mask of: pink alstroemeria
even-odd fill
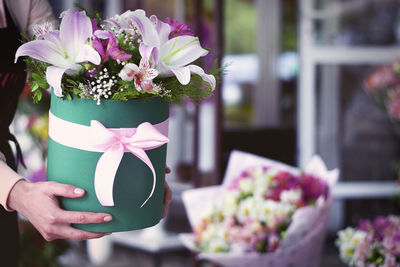
[[[133,63],[126,64],[119,74],[122,80],[127,81],[134,81],[135,86],[138,91],[150,91],[156,87],[151,80],[158,76],[158,71],[152,67],[154,67],[154,63],[150,57],[150,54],[145,54],[146,50],[140,49],[140,52],[142,56],[139,66]]]
[[[90,19],[86,15],[84,11],[79,12],[65,11],[60,26],[60,30],[47,33],[43,36],[43,40],[34,40],[26,43],[19,47],[16,53],[16,60],[21,56],[29,56],[36,59],[50,64],[46,71],[46,77],[48,84],[54,88],[54,93],[61,98],[62,94],[61,82],[64,72],[73,73],[78,71],[83,67],[77,63],[85,62],[90,62],[96,65],[100,64],[101,59],[99,54],[88,42],[92,37],[92,25]]]
[[[116,60],[124,61],[128,60],[133,56],[118,48],[118,44],[114,35],[112,32],[100,30],[98,30],[94,33],[93,46],[98,53],[99,53],[101,57],[103,62],[105,62],[109,60],[109,58]]]

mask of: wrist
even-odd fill
[[[10,192],[7,201],[7,205],[10,209],[14,210],[18,210],[20,206],[21,201],[23,198],[25,193],[28,192],[30,183],[23,179],[21,179],[15,183]]]

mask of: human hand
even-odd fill
[[[164,187],[164,191],[163,214],[162,218],[164,218],[166,216],[167,208],[170,202],[171,202],[172,196],[172,192],[167,182],[165,181]],[[166,167],[166,174],[172,173],[169,167]]]
[[[63,239],[68,238],[76,240],[83,240],[102,237],[109,233],[99,233],[89,232],[73,228],[70,224],[104,223],[112,220],[111,215],[104,213],[81,212],[73,211],[67,211],[60,208],[58,203],[57,196],[72,198],[80,198],[85,194],[84,190],[73,186],[54,182],[41,182],[33,183],[23,180],[19,180],[10,192],[7,204],[11,208],[17,211],[28,219],[47,241],[51,241],[55,239]]]

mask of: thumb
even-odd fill
[[[51,195],[64,197],[71,198],[77,198],[81,197],[85,194],[85,190],[82,189],[71,185],[63,184],[55,182],[45,182],[45,192]]]

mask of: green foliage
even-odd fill
[[[31,90],[33,94],[33,103],[37,103],[42,99],[43,95],[42,89],[43,90],[45,90],[49,88],[49,86],[45,77],[45,71],[49,64],[30,58],[27,58],[25,61],[29,67],[28,67],[27,71],[32,73],[31,77],[29,77],[28,82],[29,82],[31,86]]]

